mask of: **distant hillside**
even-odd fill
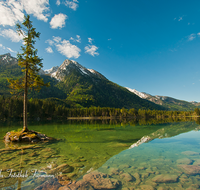
[[[185,111],[193,110],[197,107],[200,107],[200,103],[196,102],[189,102],[165,96],[157,96],[159,95],[153,96],[152,95],[142,92],[140,92],[134,89],[127,88],[129,91],[137,95],[142,98],[150,101],[155,103],[156,104],[160,105],[170,110]]]
[[[43,87],[39,93],[33,91],[29,93],[29,98],[57,98],[62,99],[74,106],[83,107],[88,107],[92,106],[124,108],[147,109],[166,109],[161,106],[151,102],[143,99],[132,93],[125,88],[118,85],[110,81],[104,76],[98,72],[92,69],[88,69],[84,67],[75,61],[65,60],[61,65],[48,70],[42,71],[40,73],[43,78],[45,82],[50,82],[51,86],[49,88]],[[0,66],[1,70],[0,75],[0,87],[2,87],[0,91],[0,95],[10,96],[9,92],[7,78],[17,78],[22,75],[21,69],[17,64],[17,60],[9,54],[5,54],[0,57]]]
[[[6,53],[8,54],[0,55],[0,95],[4,95],[9,96],[10,94],[8,86],[7,78],[17,78],[21,76],[22,74],[21,69],[18,65],[17,63],[17,59],[11,56],[10,53]]]

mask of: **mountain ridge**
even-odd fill
[[[147,99],[140,97],[128,89],[108,80],[105,76],[98,72],[92,69],[88,69],[83,66],[75,61],[66,59],[60,66],[55,66],[49,69],[44,70],[40,70],[40,74],[44,81],[45,82],[50,82],[50,88],[42,87],[41,91],[37,93],[31,90],[28,97],[31,98],[38,98],[42,99],[49,98],[57,98],[62,99],[79,107],[88,107],[92,106],[109,107],[123,108],[148,109],[156,109],[165,110],[171,109],[170,106],[159,104]],[[22,76],[21,67],[19,67],[17,63],[17,59],[13,57],[9,54],[5,54],[0,56],[0,68],[2,68],[0,71],[0,95],[4,95],[9,96],[9,92],[7,78],[12,78],[14,79]],[[152,95],[145,94],[146,97]],[[140,96],[144,95],[139,92]]]
[[[183,111],[192,110],[196,108],[196,107],[200,105],[200,103],[195,101],[189,102],[182,100],[181,100],[166,96],[155,95],[155,96],[152,95],[144,92],[140,92],[135,89],[133,89],[126,87],[129,91],[137,95],[142,98],[163,106],[170,109],[173,108],[175,110],[179,110]]]

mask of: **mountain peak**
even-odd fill
[[[44,74],[50,74],[56,72],[58,70],[59,66],[55,66],[50,69],[44,70]]]
[[[78,67],[82,67],[79,63],[73,60],[66,59],[60,66],[59,68],[65,70],[67,69],[65,68],[69,66],[70,67],[74,67],[74,68]]]
[[[73,60],[66,59],[60,66],[52,67],[51,69],[45,70],[43,74],[50,74],[51,76],[52,77],[57,79],[58,80],[63,80],[63,78],[67,75],[73,70],[77,71],[77,73],[80,73],[82,75],[91,77],[95,78],[106,79],[103,75],[96,71],[92,69],[88,69],[83,66],[77,62]]]
[[[18,62],[18,60],[16,58],[12,57],[10,53],[5,53],[7,54],[0,55],[0,64],[17,64]]]

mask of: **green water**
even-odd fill
[[[200,150],[199,132],[188,132],[200,128],[195,122],[185,122],[154,125],[125,125],[120,123],[110,124],[104,124],[100,122],[94,122],[94,124],[78,123],[56,123],[30,124],[30,129],[40,132],[59,140],[49,143],[41,143],[29,148],[23,148],[24,145],[12,145],[16,147],[22,147],[18,150],[6,150],[0,151],[0,188],[6,189],[8,186],[12,189],[17,189],[18,186],[22,189],[33,189],[52,176],[58,176],[61,172],[72,180],[81,179],[81,177],[89,171],[98,170],[102,172],[107,173],[112,177],[120,180],[122,185],[117,189],[136,187],[139,189],[145,189],[145,185],[149,185],[154,189],[162,188],[164,186],[171,188],[190,188],[188,187],[196,188],[199,183],[199,175],[187,176],[188,184],[184,180],[184,170],[178,166],[180,161],[176,161],[186,157],[191,160],[190,165],[198,162]],[[169,174],[177,175],[177,182],[167,184],[152,182],[153,178],[160,174]],[[112,174],[113,168],[117,169],[123,173],[129,173],[132,175],[138,172],[139,179],[134,178],[131,182],[121,179],[119,174]],[[21,124],[13,123],[0,126],[0,138],[2,139],[7,131],[17,130]],[[152,141],[144,143],[137,147],[129,149],[130,146],[135,143],[143,137],[148,135]],[[42,182],[37,178],[31,179],[35,171],[49,175],[49,178],[44,178]],[[67,168],[58,171],[53,169],[63,164],[68,164]],[[183,153],[189,150],[198,153],[194,155],[187,155]],[[17,174],[20,172],[27,176],[21,177],[12,176],[9,174]],[[2,140],[0,143],[0,149],[5,149],[5,145]],[[185,183],[186,185],[180,184],[181,178]],[[185,132],[191,133],[190,137],[187,136]],[[183,136],[177,135],[184,132]]]

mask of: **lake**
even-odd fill
[[[49,136],[57,139],[56,141],[36,144],[22,145],[14,144],[5,146],[4,142],[0,140],[0,188],[5,189],[34,189],[40,185],[40,189],[50,189],[49,186],[53,189],[62,189],[62,186],[67,186],[63,189],[74,189],[121,189],[125,190],[142,189],[154,190],[171,189],[184,189],[191,190],[200,188],[200,126],[194,122],[179,122],[150,125],[123,123],[118,121],[100,120],[94,121],[77,121],[29,123],[29,129],[43,133]],[[2,123],[0,127],[0,138],[2,139],[7,131],[16,130],[21,127],[23,123],[11,122],[9,123]]]

